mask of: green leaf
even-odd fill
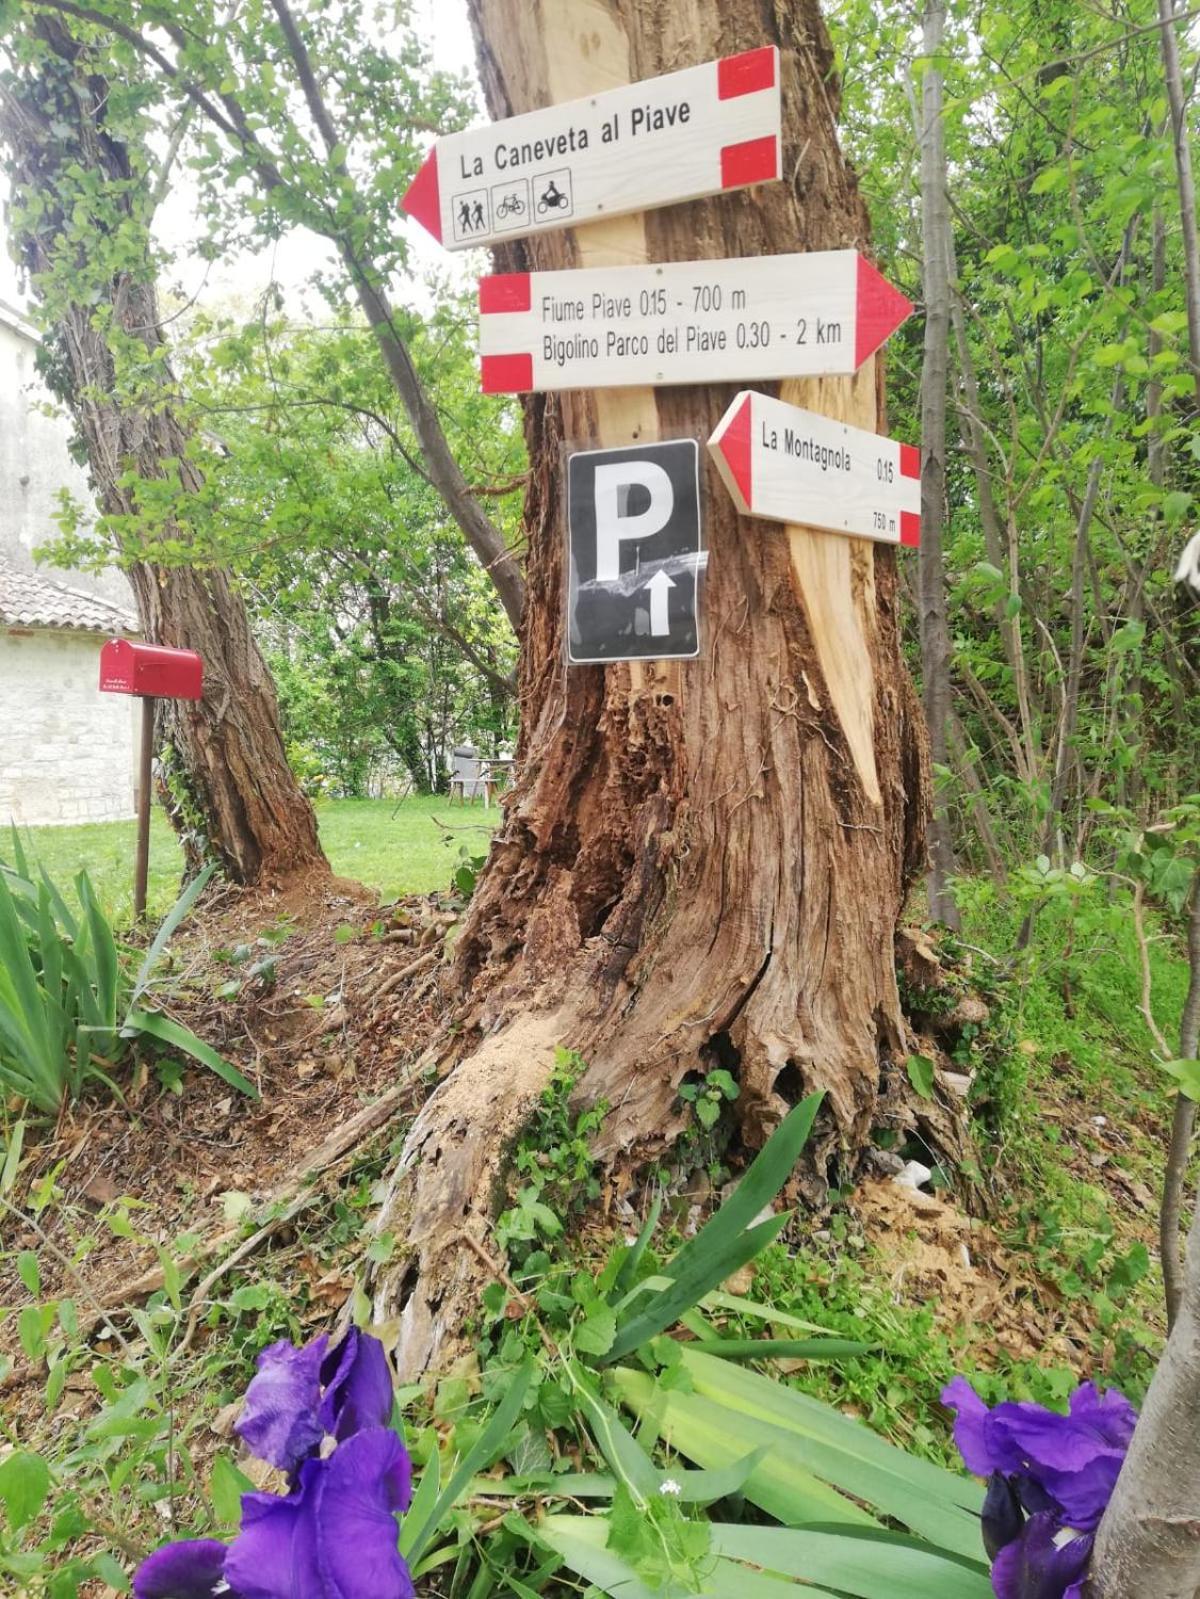
[[[556,1515],[545,1518],[537,1529],[539,1539],[556,1552],[570,1569],[612,1599],[685,1599],[685,1592],[677,1583],[665,1587],[655,1577],[649,1587],[638,1572],[616,1552],[606,1547],[607,1521],[601,1517]],[[796,1599],[796,1585],[726,1559],[705,1562],[704,1599]],[[803,1589],[803,1599],[838,1599],[833,1590],[811,1584]]]
[[[920,1097],[928,1100],[933,1098],[933,1089],[935,1077],[935,1064],[924,1055],[915,1054],[906,1057],[906,1069],[911,1085]]]
[[[1166,495],[1163,500],[1162,507],[1165,520],[1172,525],[1176,525],[1184,520],[1188,516],[1192,501],[1190,494],[1180,491],[1175,491]]]
[[[607,1354],[615,1341],[617,1329],[617,1319],[615,1311],[607,1305],[599,1304],[574,1330],[574,1344],[578,1351],[600,1357]]]
[[[124,1029],[133,1034],[146,1034],[181,1051],[205,1065],[226,1083],[256,1100],[260,1097],[258,1091],[246,1077],[189,1029],[160,1013],[131,1009],[125,1020]]]
[[[0,1500],[4,1505],[9,1527],[15,1532],[26,1526],[39,1515],[49,1494],[51,1479],[49,1468],[40,1456],[26,1452],[17,1452],[0,1461]]]
[[[729,1338],[695,1339],[690,1348],[724,1359],[751,1360],[775,1358],[782,1359],[828,1360],[860,1356],[876,1350],[881,1346],[841,1337],[792,1340],[784,1339],[741,1339]]]
[[[660,1276],[669,1282],[644,1307],[626,1318],[619,1317],[619,1333],[604,1361],[617,1360],[671,1325],[771,1241],[786,1223],[786,1214],[752,1226],[753,1220],[770,1204],[791,1174],[824,1096],[815,1093],[795,1107],[771,1136],[730,1197],[690,1241],[662,1269]]]
[[[12,1189],[16,1181],[21,1161],[26,1122],[23,1118],[16,1122],[12,1129],[5,1151],[3,1162],[0,1166],[0,1195],[7,1195]]]
[[[1186,1098],[1195,1102],[1200,1102],[1200,1060],[1192,1059],[1172,1059],[1162,1063],[1163,1069],[1177,1082],[1180,1092]]]
[[[1057,166],[1044,169],[1034,180],[1031,186],[1031,192],[1036,195],[1051,193],[1064,189],[1068,182],[1068,173],[1066,168]]]
[[[1168,311],[1158,315],[1151,320],[1149,325],[1152,330],[1157,333],[1170,336],[1181,332],[1186,329],[1188,320],[1186,312],[1180,311]]]
[[[698,1120],[704,1128],[711,1129],[719,1119],[720,1113],[720,1107],[717,1101],[705,1096],[696,1100],[695,1111]]]
[[[802,1581],[828,1582],[855,1599],[992,1599],[992,1583],[980,1565],[973,1567],[919,1542],[892,1533],[812,1528],[795,1530],[783,1528],[713,1525],[713,1547],[720,1553]]]
[[[23,1350],[30,1360],[39,1360],[45,1352],[45,1343],[46,1333],[41,1308],[36,1305],[23,1307],[18,1319],[18,1334]]]
[[[156,967],[169,941],[211,879],[216,870],[216,863],[209,863],[183,891],[159,928],[139,969],[130,999],[131,1010],[138,1004],[146,990]]]
[[[229,1452],[221,1452],[214,1458],[209,1481],[209,1495],[217,1522],[228,1527],[236,1527],[240,1523],[241,1494],[254,1491],[254,1484],[237,1468]]]
[[[793,1439],[760,1420],[683,1390],[664,1388],[644,1373],[617,1367],[609,1379],[620,1399],[646,1425],[653,1426],[675,1449],[707,1470],[726,1470],[754,1450],[759,1456],[741,1488],[746,1497],[769,1515],[791,1526],[813,1522],[875,1525],[873,1516],[811,1470],[803,1454],[807,1440]]]
[[[40,1270],[37,1255],[31,1250],[21,1250],[17,1258],[17,1268],[19,1277],[29,1293],[36,1298],[40,1293]]]
[[[502,1451],[509,1439],[533,1375],[533,1366],[528,1363],[512,1375],[507,1391],[470,1450],[457,1465],[445,1488],[437,1497],[424,1521],[414,1524],[413,1506],[403,1522],[408,1548],[401,1548],[410,1565],[418,1564],[430,1540],[440,1530],[443,1517],[452,1509],[475,1475],[486,1468]]]

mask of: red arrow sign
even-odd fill
[[[918,546],[920,533],[920,455],[917,448],[746,390],[738,394],[709,441],[709,450],[738,509],[744,514],[784,523],[798,524],[894,544]]]
[[[438,139],[402,202],[404,210],[449,249],[464,249],[609,216],[635,212],[780,177],[781,114],[779,50],[769,46]]]
[[[853,373],[909,315],[913,306],[861,254],[850,250],[542,273],[505,274],[482,278],[479,285],[481,377],[485,393],[758,380]]]

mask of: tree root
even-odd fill
[[[497,1273],[486,1246],[502,1186],[509,1153],[553,1073],[556,1047],[570,1038],[574,1016],[564,1008],[517,1017],[454,1067],[423,1107],[411,1129],[376,1224],[377,1231],[408,1240],[408,1250],[375,1269],[368,1283],[377,1323],[395,1330],[395,1359],[401,1382],[414,1381],[435,1365],[442,1366],[462,1348],[465,1330],[478,1316],[480,1294]]]

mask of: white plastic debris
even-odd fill
[[[918,1161],[910,1160],[905,1163],[903,1168],[892,1180],[896,1185],[916,1191],[929,1182],[932,1176],[932,1170]]]

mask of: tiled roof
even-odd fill
[[[139,630],[138,618],[130,611],[101,598],[78,591],[42,575],[22,572],[0,559],[0,625],[70,629],[102,634],[136,634]]]

